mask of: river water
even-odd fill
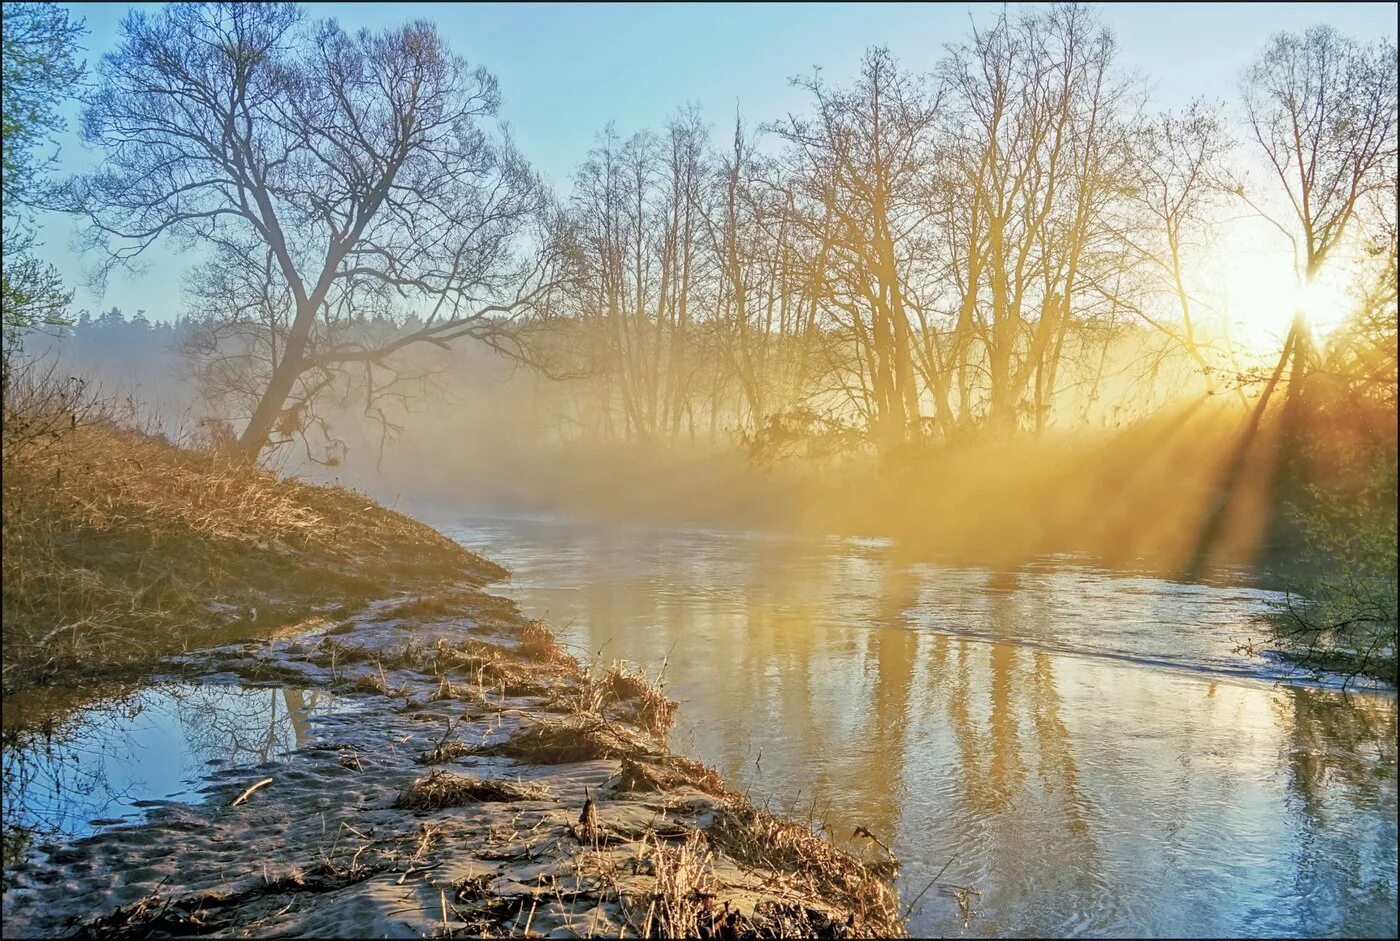
[[[1008,572],[907,560],[881,541],[573,522],[555,518],[457,518],[441,514],[431,520],[459,541],[513,570],[513,580],[499,587],[532,616],[545,618],[578,655],[639,662],[683,703],[672,746],[713,766],[761,805],[825,824],[833,837],[860,852],[874,848],[850,839],[856,826],[868,828],[904,861],[900,889],[915,909],[910,927],[915,935],[1396,936],[1396,699],[1392,693],[1354,693],[1286,681],[1281,664],[1235,652],[1272,595],[1256,588],[1189,585],[1096,569],[1072,559],[1049,559]],[[959,905],[957,885],[978,890]]]
[[[855,852],[879,852],[852,832],[865,827],[902,859],[901,888],[916,936],[1396,936],[1396,699],[1392,692],[1351,692],[1290,681],[1282,664],[1236,652],[1273,596],[1242,579],[1196,586],[1096,568],[1072,558],[1044,559],[1008,572],[904,558],[885,541],[591,523],[544,517],[482,518],[438,512],[421,516],[514,572],[495,589],[543,619],[583,658],[639,662],[684,704],[671,745],[713,766],[758,804],[814,823]],[[170,801],[199,801],[213,774],[274,763],[310,742],[315,726],[354,721],[355,703],[312,690],[166,684],[129,690],[71,716],[50,736],[12,736],[30,712],[53,713],[49,694],[6,702],[5,793],[6,857],[15,824],[58,844]]]

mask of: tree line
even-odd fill
[[[1039,432],[1103,396],[1113,370],[1155,375],[1170,362],[1187,394],[1237,394],[1293,363],[1288,379],[1331,370],[1394,399],[1396,54],[1393,43],[1358,43],[1325,26],[1274,37],[1249,66],[1235,103],[1195,102],[1180,112],[1155,113],[1093,8],[1072,3],[1003,10],[982,20],[920,73],[873,47],[852,80],[798,77],[808,105],[798,113],[756,125],[737,113],[717,131],[695,108],[681,109],[665,127],[624,136],[604,127],[562,198],[543,182],[495,119],[501,98],[495,77],[451,51],[430,22],[356,33],[288,4],[183,4],[128,15],[118,48],[103,58],[82,117],[83,138],[104,156],[100,169],[44,190],[43,206],[79,214],[105,269],[130,263],[160,238],[200,249],[205,260],[188,278],[190,328],[183,343],[209,405],[241,428],[239,449],[251,460],[308,431],[327,396],[358,395],[371,413],[417,374],[407,350],[477,340],[548,375],[576,381],[575,422],[591,436],[652,442],[736,433],[750,440],[829,436],[889,455],[978,436]],[[1325,345],[1298,316],[1277,361],[1262,362],[1237,338],[1212,259],[1224,220],[1243,213],[1263,219],[1293,246],[1300,289],[1342,264],[1353,288],[1351,329]]]

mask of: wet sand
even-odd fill
[[[898,935],[903,925],[890,881],[894,866],[877,846],[863,862],[835,848],[806,828],[757,810],[707,768],[668,752],[664,738],[675,704],[627,671],[579,664],[505,600],[465,586],[448,594],[375,602],[350,618],[314,619],[265,639],[186,654],[163,663],[161,677],[185,682],[325,688],[359,700],[355,709],[314,717],[303,746],[281,762],[214,772],[202,803],[150,802],[143,820],[113,826],[69,844],[41,843],[8,871],[3,907],[5,937],[152,937],[197,934],[234,937],[669,936],[717,932],[836,936]]]

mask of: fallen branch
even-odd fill
[[[261,788],[272,783],[275,778],[269,777],[256,782],[240,794],[230,805],[232,808],[238,806],[244,802],[255,792]]]

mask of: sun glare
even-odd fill
[[[1335,275],[1339,265],[1327,265],[1311,284],[1300,284],[1289,252],[1267,247],[1251,247],[1240,245],[1222,258],[1226,316],[1232,340],[1247,350],[1266,355],[1281,348],[1296,314],[1301,313],[1313,336],[1322,337],[1336,329],[1346,317],[1350,304],[1345,288]]]
[[[1249,350],[1261,352],[1280,347],[1283,343],[1293,318],[1296,305],[1296,283],[1290,259],[1281,253],[1242,250],[1232,253],[1225,265],[1226,312],[1232,339]]]
[[[1326,272],[1313,284],[1297,288],[1293,291],[1295,307],[1302,312],[1306,322],[1317,337],[1326,336],[1339,327],[1348,314],[1351,301],[1344,288],[1326,276]]]

